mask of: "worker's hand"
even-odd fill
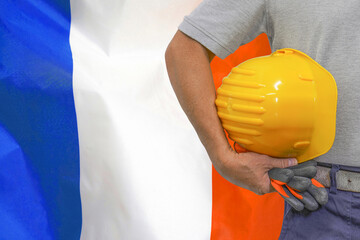
[[[269,170],[269,176],[271,180],[272,185],[278,192],[295,210],[300,211],[304,209],[304,208],[311,211],[314,211],[319,208],[319,205],[325,205],[328,199],[328,195],[326,189],[319,182],[314,179],[317,170],[316,167],[316,161],[312,160],[300,164],[296,166],[291,167],[284,169],[276,168]]]
[[[311,160],[300,164],[286,168],[276,168],[270,169],[268,173],[270,178],[271,184],[273,187],[295,210],[300,211],[304,209],[304,208],[308,210],[313,211],[319,208],[319,205],[323,205],[327,203],[328,199],[328,194],[323,185],[316,180],[314,178],[317,172],[316,166],[317,164],[315,160]],[[235,151],[243,154],[248,152],[235,142],[234,147]]]
[[[212,157],[213,164],[217,171],[226,179],[234,184],[255,192],[257,194],[263,194],[271,192],[272,190],[268,173],[269,170],[275,168],[286,168],[297,164],[296,158],[284,159],[273,158],[266,155],[264,155],[251,152],[238,153],[230,148],[218,152],[217,156]]]

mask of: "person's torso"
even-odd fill
[[[317,158],[318,161],[332,163],[355,166],[360,166],[360,131],[360,78],[360,1],[356,0],[269,0],[267,12],[268,21],[269,39],[273,51],[282,48],[292,48],[297,49],[307,54],[324,67],[333,75],[337,84],[338,94],[336,138],[333,147],[328,153]]]

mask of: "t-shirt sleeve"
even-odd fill
[[[251,41],[262,33],[267,32],[266,0],[204,0],[190,15],[186,16],[180,25],[179,30],[203,45],[220,58],[224,58],[236,51],[238,47]]]

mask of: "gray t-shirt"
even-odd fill
[[[307,54],[324,67],[333,75],[337,83],[338,91],[337,120],[336,137],[332,149],[327,153],[317,158],[317,161],[354,166],[360,166],[360,113],[359,109],[360,98],[359,94],[360,86],[360,1],[356,0],[234,0],[205,0],[188,16],[184,20],[179,27],[179,30],[201,43],[219,57],[224,58],[235,51],[238,47],[251,41],[261,33],[266,33],[273,51],[283,48],[292,48],[297,49]]]

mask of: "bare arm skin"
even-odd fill
[[[275,167],[285,168],[292,165],[296,165],[296,159],[279,159],[251,152],[243,153],[239,154],[233,151],[227,140],[217,114],[215,103],[216,93],[213,82],[210,66],[210,62],[215,55],[200,44],[178,30],[170,43],[165,54],[167,69],[172,86],[182,107],[196,131],[212,162],[217,171],[226,179],[234,184],[252,191],[258,194],[264,194],[272,191],[268,174],[269,170]]]

